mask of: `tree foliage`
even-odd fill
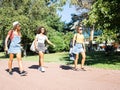
[[[88,16],[88,19],[84,20],[84,24],[89,25],[89,26],[95,24],[96,28],[97,29],[106,30],[103,32],[107,32],[103,34],[105,35],[106,37],[107,33],[112,32],[112,34],[116,34],[112,36],[114,36],[119,33],[120,33],[119,31],[120,29],[120,21],[119,23],[120,19],[120,5],[119,0],[100,0],[96,1],[93,5],[91,10],[88,14],[89,18]],[[109,30],[111,31],[108,31]]]
[[[54,2],[57,0],[1,0],[0,3],[0,27],[1,31],[0,33],[2,36],[2,40],[3,38],[4,40],[7,33],[12,28],[12,23],[15,21],[19,21],[21,25],[22,39],[22,44],[25,44],[23,45],[30,43],[34,39],[36,32],[37,27],[42,26],[44,26],[47,30],[48,33],[47,34],[51,41],[52,39],[53,43],[58,43],[63,41],[63,39],[62,38],[58,38],[59,36],[61,37],[61,34],[60,34],[63,29],[63,22],[60,22],[60,19],[56,12],[57,8],[60,7],[61,2],[57,3]],[[64,42],[60,44],[62,46],[56,46],[55,49],[57,51],[63,50],[64,46]],[[53,32],[54,32],[54,36],[53,36]],[[58,39],[57,41],[56,36]],[[5,35],[2,35],[3,33]],[[53,38],[51,37],[55,37]]]

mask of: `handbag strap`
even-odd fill
[[[76,35],[76,39],[75,39],[77,42],[77,33]]]

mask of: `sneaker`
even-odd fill
[[[46,72],[45,71],[44,67],[39,67],[38,70],[42,72]]]
[[[21,77],[22,76],[26,76],[27,74],[27,72],[23,70],[24,71],[20,72]]]
[[[9,71],[9,75],[13,75],[13,72],[11,71]]]

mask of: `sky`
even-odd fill
[[[63,6],[63,11],[58,11],[58,15],[61,16],[61,21],[65,21],[67,23],[71,21],[71,14],[76,13],[75,7],[73,6],[69,7],[69,4],[65,4],[67,5]]]
[[[85,9],[82,9],[78,11],[77,12],[75,6],[69,6],[69,3],[68,3],[64,6],[63,7],[63,11],[59,11],[57,12],[60,17],[61,15],[61,21],[65,21],[67,23],[71,21],[71,14],[79,14],[83,12],[87,12],[86,11]]]

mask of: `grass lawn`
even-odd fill
[[[120,70],[120,52],[112,52],[108,54],[105,54],[105,52],[92,52],[88,53],[87,51],[87,57],[86,64],[94,67],[101,68],[109,69]]]
[[[85,65],[99,68],[109,69],[120,70],[120,53],[111,53],[107,55],[103,52],[91,52],[87,53],[89,52],[86,53],[87,57],[86,60]],[[53,62],[65,64],[71,64],[72,66],[73,62],[74,61],[70,61],[69,58],[68,52],[62,52],[60,53],[55,53],[49,54],[45,54],[44,58],[45,62]],[[31,56],[23,57],[22,60],[27,61],[37,61],[37,63],[39,58],[38,55],[33,55]],[[6,58],[4,53],[2,51],[0,54],[0,60],[4,59],[7,60],[9,59],[7,58]],[[78,63],[80,63],[81,57],[80,55],[80,59]]]
[[[52,62],[63,63],[72,62],[69,60],[68,53],[66,52],[63,52],[59,53],[55,53],[49,54],[45,54],[44,57],[45,62]],[[39,56],[36,54],[32,55],[31,55],[24,57],[22,57],[22,60],[25,61],[38,61],[39,60]],[[0,60],[5,59],[3,60],[8,60],[8,55],[6,58],[4,52],[1,52],[0,55]]]
[[[58,53],[46,54],[44,56],[44,61],[47,62],[54,62],[61,63],[65,63],[70,62],[66,59],[64,58],[68,58],[68,53],[64,52],[60,53]],[[37,55],[33,55],[35,56],[31,56],[23,57],[23,60],[38,61],[39,60],[39,56]]]

